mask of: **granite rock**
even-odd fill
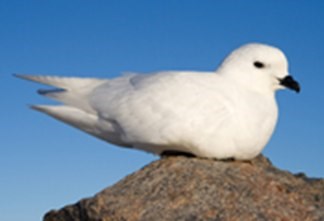
[[[232,220],[269,220],[294,221],[324,220],[324,179],[311,179],[302,174],[292,174],[274,167],[269,160],[261,155],[251,161],[218,161],[214,160],[180,156],[166,157],[149,164],[142,169],[126,177],[114,185],[105,189],[94,196],[80,201],[56,211],[50,211],[44,216],[44,221],[145,221],[168,220],[186,221],[197,220],[209,221]]]

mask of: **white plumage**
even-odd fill
[[[99,138],[120,146],[132,147],[157,154],[170,150],[191,153],[197,156],[221,159],[229,158],[242,159],[251,159],[260,153],[270,138],[276,124],[278,113],[275,98],[275,91],[286,86],[299,92],[299,84],[288,75],[288,65],[285,56],[279,49],[261,44],[248,44],[234,51],[225,59],[216,72],[172,71],[159,72],[148,75],[131,74],[112,79],[78,78],[20,75],[18,77],[57,87],[60,89],[38,91],[42,94],[62,102],[63,105],[54,106],[50,105],[37,105],[33,108],[82,130]]]

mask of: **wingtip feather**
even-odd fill
[[[32,75],[18,74],[14,73],[13,76],[26,80],[27,80],[51,86],[64,89],[71,89],[78,88],[86,86],[95,86],[102,83],[106,81],[107,80],[102,79],[92,78],[70,77],[51,76],[47,75]]]
[[[37,111],[43,112],[49,108],[51,106],[43,105],[29,105],[29,109],[30,108]]]
[[[27,77],[27,75],[24,74],[12,73],[12,76],[18,78],[23,79],[27,79],[26,75]]]

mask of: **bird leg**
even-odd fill
[[[193,154],[188,152],[179,151],[175,150],[166,150],[164,151],[160,154],[162,158],[163,157],[179,156],[192,157],[197,157]]]

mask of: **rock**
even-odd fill
[[[51,211],[45,215],[44,221],[146,221],[169,220],[183,221],[200,220],[208,221],[229,220],[276,220],[289,221],[324,220],[324,179],[314,179],[308,178],[303,174],[294,175],[288,172],[277,169],[264,157],[260,156],[250,162],[224,161],[177,156],[163,158],[154,162],[140,170],[128,176],[114,185],[105,189],[93,197],[83,200],[73,205],[67,206],[57,211]]]

